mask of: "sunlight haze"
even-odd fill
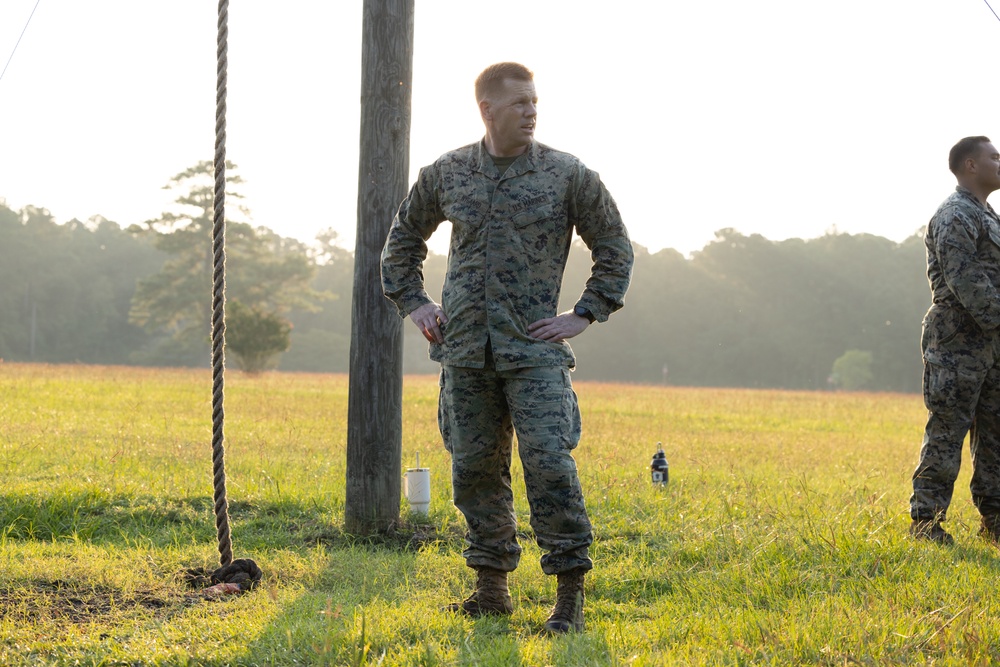
[[[789,0],[694,2],[538,0],[525,11],[497,11],[497,5],[467,0],[416,1],[410,174],[447,151],[483,137],[472,91],[474,77],[487,65],[502,60],[519,60],[534,71],[540,100],[537,140],[576,155],[600,173],[617,201],[634,241],[651,249],[699,250],[723,227],[774,239],[815,237],[833,230],[881,235],[899,242],[919,230],[955,185],[946,163],[948,150],[959,138],[976,133],[1000,138],[991,46],[1000,40],[1000,24],[983,0],[856,0],[805,3]],[[0,62],[5,64],[27,22],[27,28],[0,83],[0,197],[14,210],[30,205],[48,209],[59,222],[101,215],[125,227],[158,216],[172,200],[162,189],[172,176],[214,153],[216,4],[202,0],[41,0],[29,24],[37,0],[1,0],[0,5]],[[247,0],[229,5],[228,158],[237,164],[254,223],[307,242],[331,226],[345,248],[354,249],[357,202],[362,2],[301,0],[279,3]],[[438,231],[431,248],[444,253],[448,234]]]

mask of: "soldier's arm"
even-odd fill
[[[381,275],[383,292],[396,306],[402,318],[422,307],[433,303],[424,288],[423,263],[427,254],[426,242],[444,219],[438,202],[435,173],[431,166],[421,170],[406,199],[402,202],[392,223],[381,256]]]
[[[937,255],[945,282],[956,297],[983,330],[988,331],[1000,327],[1000,294],[990,279],[989,274],[982,264],[977,251],[980,235],[987,233],[967,215],[954,208],[942,219],[933,242],[934,251]]]
[[[570,204],[576,230],[590,251],[593,263],[590,277],[577,304],[590,311],[596,321],[603,322],[624,305],[624,298],[630,282],[634,257],[631,242],[614,199],[601,181],[597,173],[581,166],[576,178],[576,186]]]

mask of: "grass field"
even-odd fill
[[[432,472],[432,508],[426,519],[403,510],[399,534],[366,539],[343,534],[347,377],[275,373],[254,378],[231,372],[225,388],[228,486],[235,556],[254,558],[266,573],[263,584],[250,594],[211,601],[200,598],[182,581],[185,568],[218,565],[212,507],[210,377],[207,371],[2,364],[0,368],[0,655],[2,665],[874,665],[893,664],[984,665],[1000,663],[1000,606],[997,601],[998,552],[976,537],[977,516],[969,500],[967,465],[963,470],[948,526],[958,543],[946,549],[907,539],[909,478],[916,459],[925,411],[918,396],[674,388],[578,383],[585,436],[576,454],[595,532],[595,569],[587,581],[587,632],[552,638],[539,632],[554,598],[555,581],[540,574],[518,467],[514,472],[525,554],[511,581],[516,610],[510,619],[471,620],[440,611],[441,606],[466,594],[474,578],[461,559],[464,523],[450,502],[449,463],[436,430],[436,377],[405,378],[403,466],[419,458]],[[671,480],[666,490],[651,487],[648,468],[657,440],[665,444]]]

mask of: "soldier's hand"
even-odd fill
[[[589,319],[576,315],[571,310],[553,317],[536,321],[528,326],[528,331],[534,338],[553,342],[557,342],[577,336],[585,330],[590,324]]]
[[[439,344],[443,343],[443,336],[440,327],[446,324],[448,320],[440,305],[435,303],[428,303],[412,311],[409,316],[423,334],[428,341]]]

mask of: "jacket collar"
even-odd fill
[[[956,186],[956,192],[968,200],[981,209],[985,210],[995,218],[1000,220],[1000,216],[998,216],[992,206],[987,201],[985,204],[980,202],[973,194],[970,190],[960,185]]]
[[[504,178],[516,176],[535,170],[540,154],[539,144],[533,140],[529,145],[526,151],[513,162],[504,174]],[[478,143],[476,155],[474,169],[496,180],[500,180],[500,174],[485,146],[485,138]]]

